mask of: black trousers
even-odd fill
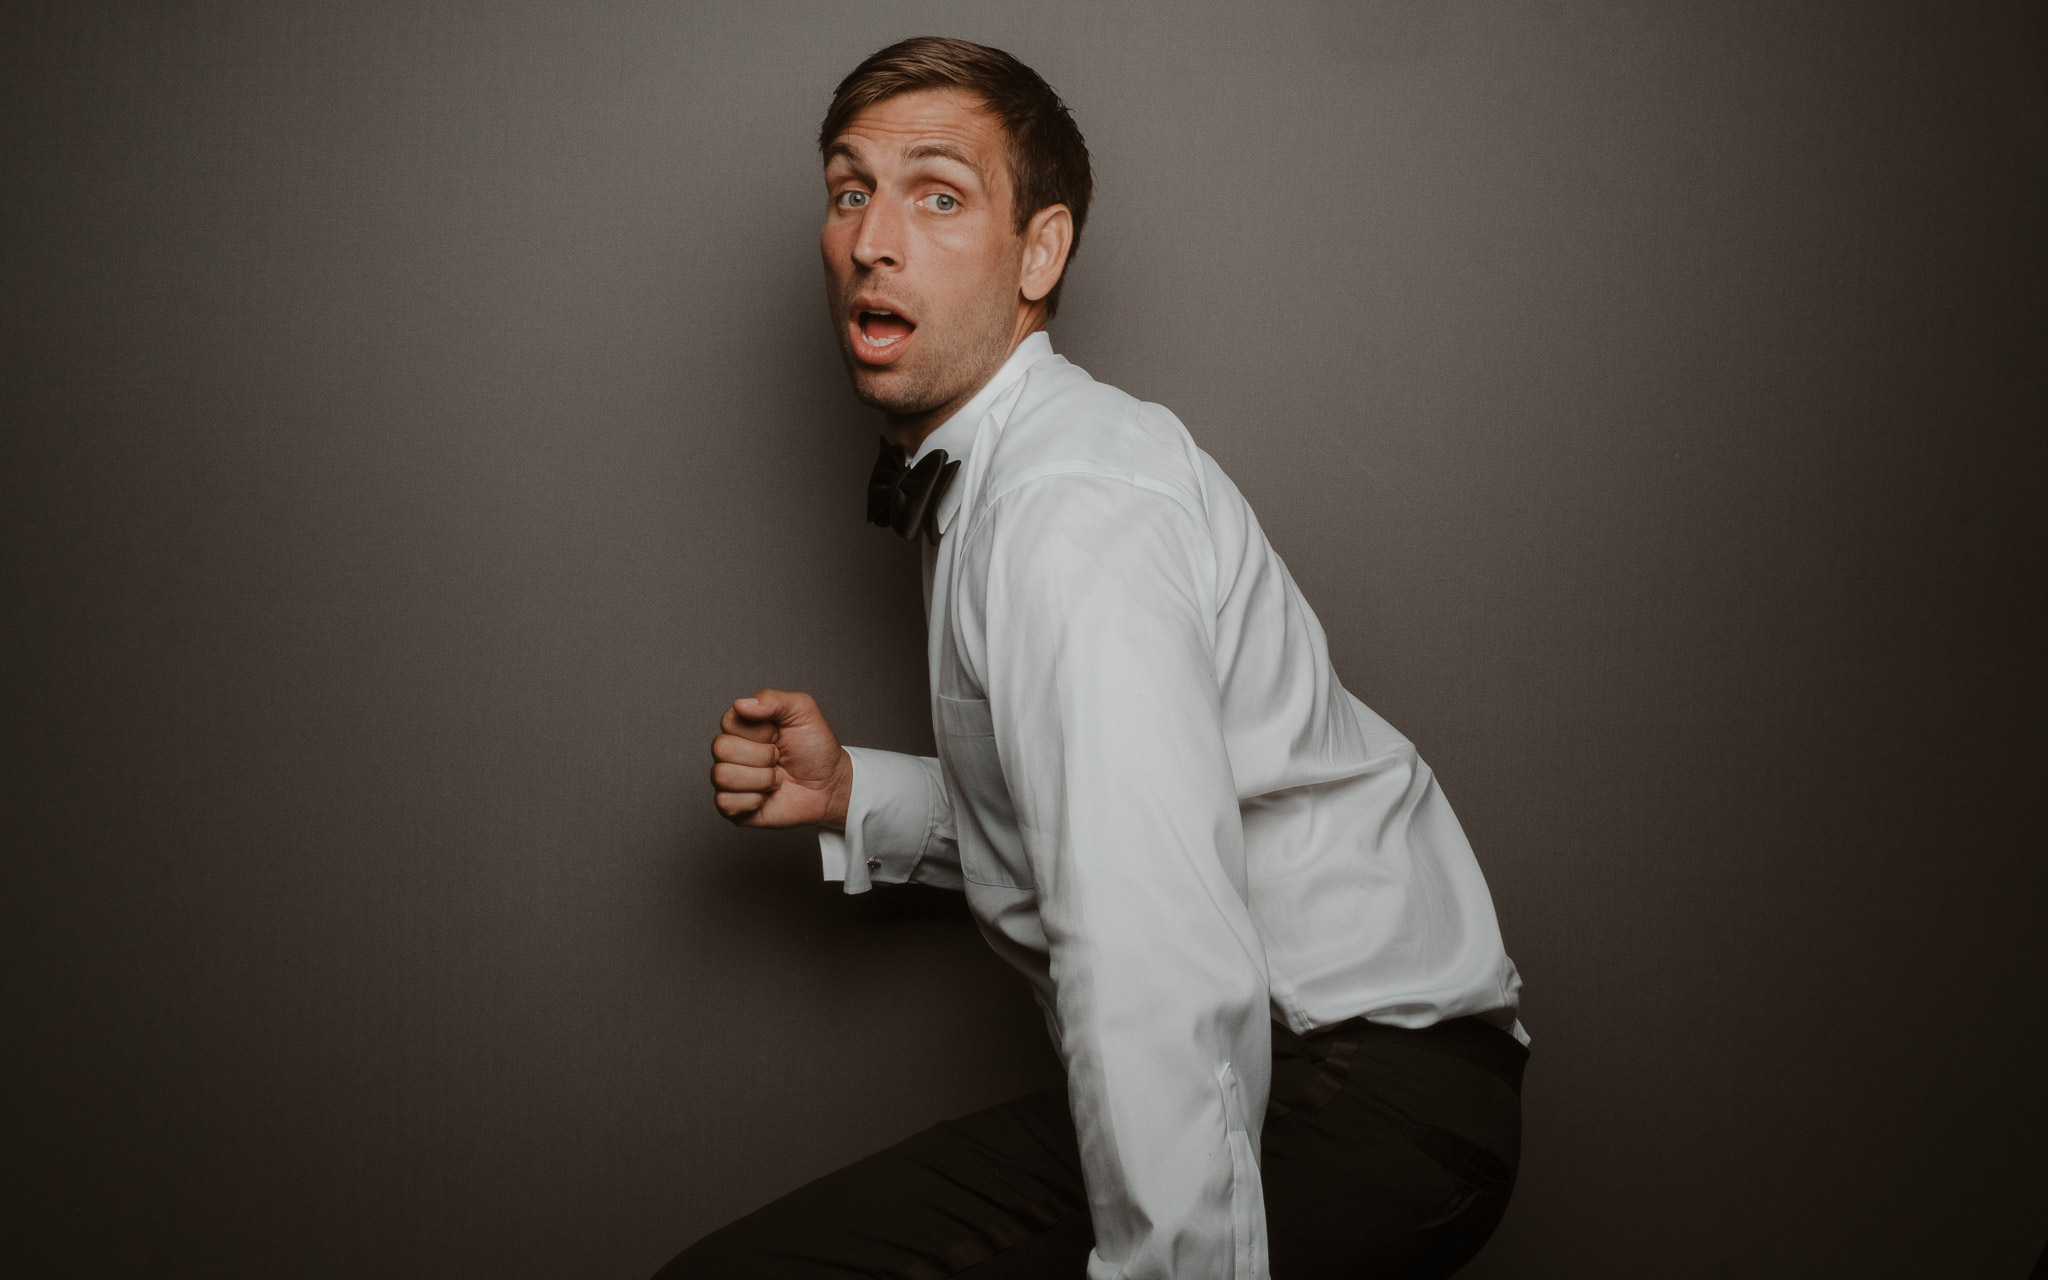
[[[1528,1050],[1499,1028],[1467,1017],[1415,1032],[1356,1020],[1301,1038],[1275,1025],[1273,1085],[1263,1132],[1261,1163],[1272,1275],[1278,1280],[1448,1277],[1478,1252],[1501,1218],[1512,1190],[1520,1147],[1520,1085]],[[901,1280],[1079,1280],[1093,1242],[1077,1145],[1065,1091],[1048,1089],[939,1125],[799,1189],[692,1245],[661,1270],[655,1280],[817,1280],[883,1276]]]

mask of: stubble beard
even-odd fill
[[[856,357],[845,321],[851,298],[858,294],[866,282],[856,278],[834,302],[835,328],[856,397],[865,405],[896,418],[928,414],[972,393],[992,377],[1006,356],[1014,320],[1014,301],[992,292],[986,304],[951,323],[933,316],[920,323],[911,340],[920,342],[919,349],[906,353],[908,358],[878,369],[864,364]]]

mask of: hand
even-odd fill
[[[714,802],[721,814],[742,827],[774,828],[813,824],[843,831],[851,788],[852,762],[814,701],[808,694],[765,689],[753,697],[737,699],[721,718],[721,733],[712,741]]]

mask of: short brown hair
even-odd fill
[[[1035,71],[1007,52],[962,40],[940,37],[917,37],[896,43],[869,56],[839,84],[820,128],[819,148],[824,153],[857,113],[881,101],[907,92],[954,87],[980,96],[1007,133],[1016,232],[1021,234],[1038,211],[1062,203],[1072,212],[1073,232],[1068,264],[1077,250],[1092,194],[1092,171],[1087,146],[1065,103]],[[1048,316],[1056,314],[1065,273],[1047,297]]]

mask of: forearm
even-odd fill
[[[1262,973],[1219,929],[1186,929],[1184,916],[1174,930],[1196,945],[1146,957],[1074,954],[1082,948],[1065,947],[1055,966],[1079,980],[1061,983],[1056,1002],[1084,1171],[1094,1212],[1096,1243],[1089,1276],[1102,1280],[1251,1280],[1264,1274],[1266,1259],[1263,1190],[1258,1164],[1259,1128],[1270,1084],[1270,1027]]]
[[[1242,1280],[1264,1274],[1265,1254],[1257,1122],[1266,1102],[1270,1064],[1269,994],[1263,952],[1231,871],[1242,864],[1242,835],[1227,775],[1195,758],[1186,772],[1158,776],[1110,775],[1082,742],[1057,788],[1040,788],[1063,796],[1064,821],[1033,823],[1033,867],[1056,987],[1055,1010],[1095,1218],[1099,1274],[1127,1280]]]

